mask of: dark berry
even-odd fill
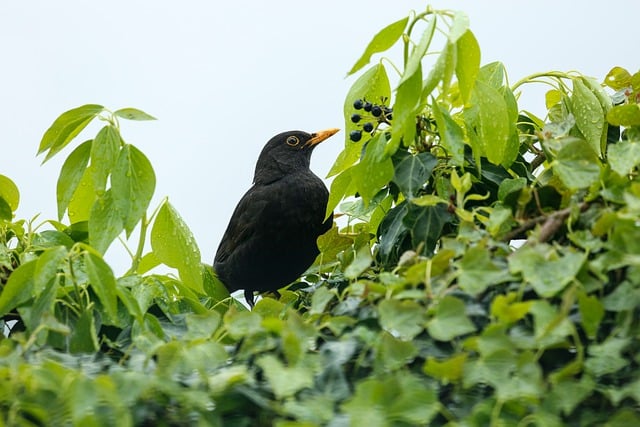
[[[354,101],[353,106],[356,110],[362,109],[364,104],[362,99],[358,99]]]
[[[378,117],[382,114],[382,110],[380,106],[376,105],[372,106],[371,113],[374,115],[372,116]]]
[[[358,114],[353,114],[351,117],[351,121],[354,123],[357,123],[361,120],[361,116]]]
[[[362,131],[358,130],[353,130],[355,131],[351,131],[350,136],[351,141],[356,142],[360,140],[362,136]]]
[[[370,132],[372,131],[374,127],[372,123],[368,122],[363,125],[363,130],[366,132]]]
[[[386,114],[386,119],[390,121],[393,119],[392,114],[391,112],[390,112]]]
[[[370,102],[366,102],[363,107],[365,111],[370,112],[372,109],[372,104]]]

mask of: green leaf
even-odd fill
[[[39,295],[45,288],[50,281],[55,279],[58,272],[63,267],[63,262],[66,258],[69,250],[64,246],[55,246],[44,251],[37,260],[36,267],[34,273],[34,292]]]
[[[337,177],[336,175],[331,184],[330,189],[326,212],[325,219],[329,216],[344,198],[355,193],[355,187],[352,178],[352,174],[353,168],[343,170]]]
[[[598,156],[602,155],[604,146],[606,143],[606,135],[604,111],[597,97],[585,84],[581,78],[575,78],[573,81],[573,93],[571,99],[573,113],[575,118],[577,127],[584,136],[589,146]]]
[[[124,229],[123,216],[113,198],[111,189],[104,193],[95,201],[91,210],[88,223],[89,239],[92,246],[103,255],[110,245]]]
[[[403,301],[395,300],[383,300],[378,306],[379,321],[382,328],[391,334],[404,340],[411,340],[423,331],[424,317],[424,308],[414,301],[408,300]]]
[[[117,300],[116,281],[112,271],[108,264],[99,256],[92,252],[86,251],[83,256],[87,275],[95,292],[100,300],[110,320],[115,321],[117,317]]]
[[[447,210],[448,206],[441,204],[423,207],[411,203],[408,207],[406,215],[401,220],[410,233],[413,248],[417,249],[422,245],[422,254],[428,254],[432,253],[441,235],[444,225],[450,221],[451,215]]]
[[[491,315],[498,319],[502,323],[507,324],[511,324],[518,321],[528,314],[532,303],[531,301],[521,302],[516,301],[517,294],[513,293],[510,293],[506,295],[497,295],[491,305]]]
[[[624,105],[613,106],[606,115],[606,119],[611,125],[618,126],[623,126],[627,127],[632,126],[640,126],[640,104],[628,104]]]
[[[34,276],[37,264],[37,260],[32,260],[20,265],[17,269],[13,271],[8,280],[2,289],[0,295],[0,316],[4,315],[26,301],[31,298],[35,291],[36,287]]]
[[[631,86],[631,81],[632,77],[630,73],[625,69],[621,67],[617,66],[610,70],[604,80],[605,84],[616,91],[624,89]]]
[[[464,162],[464,132],[458,123],[454,121],[449,112],[436,101],[432,101],[432,112],[437,125],[440,140],[439,145],[444,149],[452,164],[456,166],[462,166]]]
[[[430,153],[426,152],[422,152],[415,155],[407,154],[398,162],[394,166],[395,170],[393,180],[398,186],[406,198],[410,199],[417,195],[429,179],[433,170],[438,163],[437,158]]]
[[[345,148],[339,155],[332,167],[327,176],[331,177],[343,171],[353,165],[360,157],[364,143],[369,140],[364,136],[359,142],[352,142],[349,138],[350,132],[359,128],[350,118],[354,111],[353,104],[356,99],[366,99],[376,103],[384,99],[389,99],[391,95],[391,90],[389,80],[385,68],[381,63],[373,66],[358,78],[351,87],[346,97],[343,109],[345,121]]]
[[[203,288],[200,261],[201,260],[200,251],[193,235],[181,217],[169,202],[164,202],[158,212],[151,233],[151,243],[153,251],[158,259],[169,267],[175,268],[179,271],[181,280],[190,288],[200,293],[204,293]]]
[[[461,289],[474,296],[485,291],[490,286],[508,281],[511,277],[505,269],[505,267],[498,266],[493,260],[494,257],[490,256],[489,249],[483,245],[479,245],[470,248],[466,251],[459,263],[458,278],[458,283]]]
[[[287,367],[273,355],[267,354],[257,359],[256,364],[262,369],[263,373],[271,387],[276,398],[281,399],[292,396],[299,391],[303,389],[312,387],[313,383],[313,372],[307,366],[299,366]]]
[[[95,324],[95,320],[93,311],[88,309],[88,310],[82,312],[81,316],[76,321],[69,338],[69,353],[94,353],[99,347]]]
[[[503,87],[506,73],[505,69],[504,64],[498,61],[496,61],[485,65],[481,67],[478,74],[477,79],[487,84],[497,90]]]
[[[371,139],[366,148],[365,154],[361,160],[352,170],[351,175],[356,189],[360,195],[365,205],[368,205],[372,198],[385,186],[393,179],[394,171],[392,160],[388,157],[384,157],[385,141],[384,135],[379,133],[375,137]]]
[[[44,161],[45,162],[62,149],[72,140],[99,114],[105,109],[102,105],[88,104],[67,111],[59,116],[44,134],[38,150],[38,155],[49,150]]]
[[[118,151],[120,147],[121,141],[120,135],[118,129],[111,125],[102,128],[96,136],[91,146],[91,161],[93,172],[93,179],[94,189],[98,195],[102,195],[105,189],[108,175],[110,174],[118,156]]]
[[[418,44],[414,46],[411,53],[408,58],[405,67],[398,85],[399,86],[412,77],[421,67],[421,63],[431,43],[436,27],[436,15],[432,15],[427,26],[424,31]]]
[[[421,101],[422,81],[422,70],[420,64],[414,73],[401,83],[397,89],[395,102],[393,108],[393,125],[391,129],[391,140],[385,150],[386,155],[393,155],[402,142],[405,146],[409,146],[414,140],[416,133],[416,118]]]
[[[470,333],[475,331],[475,327],[465,314],[465,305],[463,301],[455,297],[447,295],[438,302],[433,316],[427,324],[427,329],[430,336],[439,341],[450,341],[456,337]]]
[[[565,288],[568,284],[574,280],[586,260],[585,253],[566,251],[561,257],[551,246],[544,244],[533,246],[528,245],[520,248],[509,257],[509,269],[513,274],[521,273],[525,281],[531,284],[538,295],[545,297],[552,297]]]
[[[208,339],[212,337],[214,333],[219,327],[221,324],[221,314],[215,311],[209,311],[206,313],[200,314],[188,313],[185,318],[187,327],[187,332],[184,338],[188,340],[203,339]]]
[[[370,267],[373,260],[369,246],[365,244],[358,249],[352,262],[345,268],[344,272],[344,276],[348,279],[352,280],[357,278],[365,271]]]
[[[460,353],[441,361],[436,359],[433,357],[428,357],[423,367],[424,373],[437,379],[445,384],[449,383],[456,382],[462,378],[464,365],[467,358],[467,353]]]
[[[4,175],[0,175],[0,198],[6,202],[10,208],[11,212],[16,211],[18,207],[20,198],[19,190],[13,181]]]
[[[9,204],[0,196],[0,220],[9,221],[13,218],[13,215],[12,210]]]
[[[568,138],[558,152],[555,159],[552,163],[553,169],[564,185],[568,188],[574,190],[583,188],[587,188],[599,180],[601,167],[598,155],[590,148],[588,143],[582,139]]]
[[[385,51],[392,47],[402,35],[407,24],[409,17],[405,17],[387,26],[375,35],[367,47],[362,55],[347,74],[350,75],[358,71],[369,63],[370,59],[373,54]]]
[[[582,292],[578,294],[578,305],[580,313],[582,326],[590,339],[595,339],[597,335],[598,329],[605,312],[603,305],[597,296],[588,296],[586,293]]]
[[[93,179],[92,166],[85,169],[68,204],[68,217],[72,224],[74,224],[85,221],[88,221],[91,209],[97,197],[95,192],[93,189]]]
[[[474,150],[474,156],[485,156],[493,164],[500,165],[508,159],[508,154],[513,150],[508,145],[514,143],[511,138],[509,114],[504,97],[499,91],[482,81],[478,80],[472,92],[469,108],[465,108],[464,115],[468,135]]]
[[[129,236],[145,212],[152,198],[155,188],[156,180],[154,171],[147,157],[133,145],[126,144],[121,150],[111,175],[111,186],[113,199],[122,216],[125,230]]]
[[[620,284],[609,294],[601,301],[606,310],[616,312],[632,310],[640,305],[640,286],[639,286],[628,281],[625,281]],[[590,320],[596,321],[598,314],[597,312],[593,314],[596,318]]]
[[[626,367],[628,362],[621,354],[629,344],[629,339],[625,338],[611,337],[600,344],[593,344],[588,347],[588,352],[589,356],[585,362],[585,371],[595,376],[600,376],[614,373]]]
[[[418,350],[412,342],[399,339],[387,332],[382,332],[379,340],[376,344],[376,360],[379,371],[393,371],[401,368],[408,364],[417,356]]]
[[[63,165],[57,183],[57,187],[56,191],[57,197],[58,219],[61,220],[74,195],[80,184],[89,161],[92,144],[92,140],[88,140],[81,144],[68,156]]]
[[[320,287],[316,289],[312,295],[311,302],[311,307],[308,313],[319,315],[324,313],[329,302],[333,300],[336,297],[335,292],[324,287]]]
[[[122,108],[114,112],[114,115],[128,120],[144,121],[153,120],[157,120],[156,118],[138,109],[134,108]]]
[[[475,85],[476,78],[479,72],[481,57],[479,45],[475,37],[471,31],[467,30],[456,42],[457,56],[455,71],[458,81],[459,90],[464,104],[467,104],[471,96],[472,91]]]
[[[453,71],[455,68],[457,56],[457,50],[454,43],[447,42],[447,43],[440,54],[435,64],[422,84],[422,93],[421,98],[426,99],[429,97],[440,81],[443,83],[441,94],[446,96],[453,75]]]

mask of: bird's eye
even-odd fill
[[[298,145],[300,141],[298,137],[294,136],[289,136],[286,140],[286,144],[287,144],[291,146],[296,146]]]

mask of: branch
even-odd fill
[[[519,227],[511,231],[504,236],[502,240],[508,242],[519,237],[524,236],[526,232],[532,229],[538,224],[542,223],[537,241],[540,242],[546,242],[556,233],[573,210],[573,207],[570,207],[554,212],[549,215],[544,215],[530,219]],[[584,212],[588,207],[588,203],[584,202],[579,205],[580,212]],[[529,238],[527,243],[530,242]]]

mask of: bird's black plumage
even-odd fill
[[[328,192],[322,180],[309,169],[311,153],[316,145],[336,133],[339,129],[331,129],[311,134],[301,131],[292,131],[279,134],[267,142],[258,159],[255,170],[253,185],[237,204],[214,258],[214,267],[218,276],[230,292],[243,288],[247,303],[253,305],[253,295],[255,291],[274,291],[294,281],[311,265],[319,252],[316,243],[317,238],[331,227],[333,218],[324,219],[328,198]]]

